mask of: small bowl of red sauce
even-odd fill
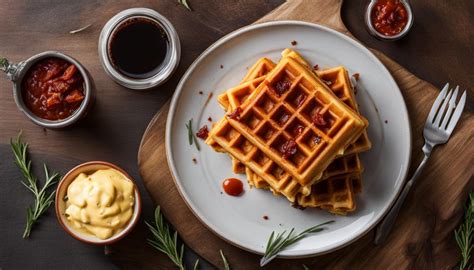
[[[84,117],[91,104],[93,84],[87,71],[78,61],[71,57],[61,53],[53,51],[48,51],[36,55],[18,64],[4,63],[2,68],[7,74],[13,82],[13,88],[15,101],[20,110],[33,122],[45,128],[61,128],[72,125],[80,119]]]
[[[393,41],[400,39],[408,33],[412,26],[414,18],[412,10],[408,0],[371,0],[367,7],[365,18],[366,25],[369,33],[380,40]]]

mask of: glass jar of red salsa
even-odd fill
[[[50,57],[41,60],[34,64],[28,71],[23,78],[22,83],[22,97],[26,106],[32,113],[41,118],[49,120],[61,120],[67,118],[73,114],[80,106],[85,97],[84,90],[84,79],[76,66],[60,58]]]
[[[413,19],[413,15],[409,4],[407,0],[372,0],[368,6],[366,14],[366,22],[369,32],[373,35],[381,39],[388,40],[395,40],[400,38],[406,34],[411,27]]]

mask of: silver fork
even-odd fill
[[[393,206],[383,220],[376,229],[375,244],[380,244],[386,239],[389,234],[404,201],[409,191],[425,167],[430,156],[432,149],[437,145],[446,143],[450,137],[462,113],[466,99],[466,90],[462,95],[458,103],[456,104],[457,94],[458,96],[459,86],[448,92],[449,86],[448,82],[436,99],[432,107],[425,124],[423,132],[425,143],[422,149],[424,154],[424,158],[412,177],[406,184],[403,190]]]

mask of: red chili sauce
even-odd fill
[[[379,0],[373,7],[371,13],[371,18],[372,24],[377,31],[382,34],[388,36],[393,36],[401,32],[406,26],[408,22],[408,14],[406,9],[403,3],[398,0]]]
[[[239,196],[243,191],[243,183],[239,179],[233,178],[227,178],[229,179],[225,179],[223,183],[223,188],[225,192],[229,195],[234,196]]]
[[[57,58],[48,58],[38,62],[29,69],[22,82],[22,95],[24,102],[29,110],[33,112],[38,117],[49,120],[60,120],[69,117],[74,111],[78,109],[84,98],[84,80],[81,74],[78,70],[76,66],[64,60]]]

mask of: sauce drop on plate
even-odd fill
[[[243,191],[243,184],[241,180],[234,178],[227,178],[229,179],[225,179],[222,185],[223,185],[223,188],[226,193],[231,196],[239,196]]]

